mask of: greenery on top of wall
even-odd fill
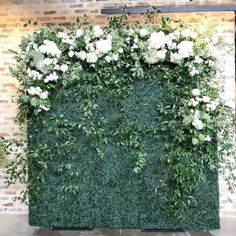
[[[134,157],[133,172],[137,174],[141,173],[147,164],[146,155],[140,143],[141,135],[161,136],[165,142],[164,154],[161,158],[161,164],[156,168],[163,173],[163,179],[156,180],[156,189],[169,188],[169,193],[165,198],[165,208],[183,221],[189,206],[196,203],[191,193],[198,188],[199,183],[205,180],[206,169],[216,172],[220,169],[233,168],[226,154],[232,155],[232,132],[231,128],[233,113],[220,97],[220,90],[217,85],[216,70],[217,64],[212,52],[216,49],[217,43],[212,34],[212,29],[186,25],[179,21],[174,21],[169,18],[163,18],[160,25],[155,26],[151,24],[152,17],[148,16],[146,22],[136,22],[131,25],[127,23],[127,15],[109,18],[108,24],[103,28],[97,25],[93,27],[85,18],[80,18],[77,23],[67,28],[61,27],[44,27],[34,32],[22,41],[20,52],[16,54],[17,64],[11,68],[11,72],[20,82],[18,103],[19,107],[18,122],[32,121],[36,119],[46,123],[44,114],[48,112],[55,125],[47,131],[63,138],[64,142],[62,146],[57,146],[58,154],[69,152],[77,146],[74,142],[73,131],[78,128],[86,137],[98,154],[100,158],[104,158],[104,147],[111,136],[117,138],[117,144],[126,147]],[[122,119],[111,123],[102,115],[95,119],[99,106],[96,99],[102,94],[110,101],[118,104],[132,94],[134,84],[138,81],[157,81],[168,95],[163,103],[155,108],[156,116],[156,123],[152,126],[138,126],[137,121],[133,120],[125,124]],[[43,158],[53,158],[51,150],[45,143],[33,150],[26,151],[28,159],[23,155],[18,155],[15,162],[8,166],[11,182],[19,180],[27,183],[29,199],[37,201],[44,182],[43,176],[44,170],[48,167]],[[54,94],[67,93],[72,87],[77,88],[80,95],[75,112],[79,112],[82,118],[76,122],[70,117],[66,117],[62,114],[58,116],[53,115]],[[65,164],[58,169],[58,173],[62,171],[74,176],[76,172],[69,166]],[[74,194],[79,191],[79,186],[61,186],[64,191]],[[235,177],[231,176],[228,180],[232,189],[235,184]],[[31,172],[30,179],[27,175],[27,165]],[[119,112],[126,116],[126,110],[119,110]],[[15,163],[20,163],[21,168]]]

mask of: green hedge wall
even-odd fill
[[[147,154],[147,165],[141,173],[137,174],[132,171],[135,161],[128,147],[117,145],[116,137],[109,138],[104,149],[104,157],[100,158],[88,139],[78,127],[67,127],[67,123],[78,122],[82,115],[78,101],[82,95],[79,88],[73,85],[65,90],[58,90],[53,95],[53,109],[42,115],[42,120],[34,116],[28,118],[29,122],[28,129],[28,139],[29,151],[37,149],[38,154],[47,165],[43,174],[43,188],[38,201],[30,200],[29,222],[31,226],[52,227],[76,227],[109,228],[154,229],[171,229],[206,230],[219,228],[218,174],[209,171],[207,178],[192,195],[196,198],[196,205],[190,207],[186,221],[180,221],[174,216],[164,210],[164,197],[168,194],[167,190],[155,190],[155,184],[159,177],[163,179],[166,171],[158,169],[159,160],[163,153],[164,142],[160,136],[144,135],[138,128],[155,124],[157,113],[155,108],[158,104],[168,102],[168,95],[162,87],[156,81],[137,81],[134,85],[133,93],[119,103],[112,103],[101,93],[95,101],[99,105],[93,119],[103,116],[112,128],[122,122],[126,124],[132,124],[140,137],[142,147]],[[30,179],[37,178],[41,168],[37,160],[29,155],[29,162],[35,167],[29,172]],[[69,130],[73,137],[73,146],[66,148],[65,133]],[[55,127],[55,123],[58,127],[59,133],[50,131],[51,127]],[[52,154],[49,159],[46,154],[49,149]],[[60,117],[64,120],[60,124]]]

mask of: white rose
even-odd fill
[[[187,28],[188,29],[184,29],[181,33],[183,37],[190,37],[194,39],[196,39],[198,35],[196,35],[198,34],[194,32]]]
[[[107,37],[108,40],[112,40],[112,35],[110,34],[108,34]]]
[[[200,91],[199,89],[193,89],[192,91],[192,95],[197,96],[199,96],[201,92]]]
[[[58,32],[57,35],[57,37],[61,38],[65,38],[69,36],[64,32]]]
[[[94,52],[89,52],[91,53],[87,53],[86,56],[86,61],[89,63],[96,63],[98,59],[97,54]]]
[[[43,61],[44,66],[45,65],[49,65],[54,63],[52,62],[55,61],[51,58],[45,58]]]
[[[182,62],[182,57],[177,53],[171,53],[170,56],[170,60],[172,63],[179,64]]]
[[[178,30],[174,30],[173,34],[177,37],[180,35],[180,31]]]
[[[154,50],[147,50],[149,51],[145,52],[144,57],[144,61],[149,64],[154,64],[158,62],[159,60],[159,58],[158,58],[156,49],[152,49]]]
[[[86,58],[86,52],[85,51],[81,51],[77,53],[77,51],[75,54],[78,59],[85,60]]]
[[[39,95],[40,98],[43,99],[47,99],[48,97],[48,91],[45,91],[40,94]]]
[[[139,40],[136,36],[134,39],[134,43],[138,43]]]
[[[58,79],[58,74],[57,76],[56,72],[54,72],[50,74],[44,79],[45,84],[46,83],[48,83],[50,81],[57,81]]]
[[[200,56],[196,55],[198,56],[195,56],[194,62],[201,64],[203,61],[203,60]]]
[[[202,130],[203,128],[203,122],[201,120],[196,118],[196,119],[193,120],[192,125],[198,130]]]
[[[166,56],[166,50],[158,50],[157,52],[157,56],[159,59],[160,60],[164,60]]]
[[[93,27],[93,33],[95,37],[99,37],[103,35],[103,31],[99,25],[97,25]]]
[[[112,41],[108,39],[104,39],[106,40],[100,40],[96,42],[96,49],[100,51],[100,52],[105,54],[105,53],[109,52],[112,48]]]
[[[83,35],[83,31],[81,29],[77,29],[79,30],[76,30],[75,35],[76,33],[76,37],[78,37],[78,38],[82,36]]]
[[[110,56],[106,56],[105,59],[108,63],[110,63],[112,59]]]
[[[75,53],[73,52],[75,51],[69,51],[68,55],[70,56],[68,57],[73,57]]]
[[[42,53],[47,54],[52,54],[50,55],[55,56],[59,57],[61,53],[61,51],[57,46],[55,43],[55,42],[48,40],[44,40],[43,42],[44,44],[39,47],[39,51]]]
[[[153,32],[148,40],[149,46],[152,48],[158,49],[164,46],[167,40],[166,36],[163,31],[158,31],[160,32]]]
[[[60,66],[60,69],[62,72],[66,72],[68,69],[68,65],[64,64]]]
[[[54,68],[56,70],[60,70],[60,66],[59,65],[55,65]]]
[[[39,46],[39,48],[38,48],[41,53],[45,54],[47,52],[47,48],[46,45],[42,44],[44,45]]]
[[[119,48],[118,51],[118,53],[123,53],[123,48]]]
[[[35,87],[31,86],[27,91],[29,95],[40,95],[42,91],[43,90],[39,87]]]
[[[202,99],[203,102],[208,103],[211,99],[211,98],[207,96],[203,96]]]
[[[146,28],[142,28],[139,33],[140,33],[140,36],[143,37],[147,36],[149,33],[147,29]]]
[[[177,46],[179,55],[183,58],[186,58],[192,55],[193,53],[193,42],[189,41],[184,41],[180,42]]]

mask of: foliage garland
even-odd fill
[[[220,97],[220,90],[217,86],[216,71],[216,60],[212,53],[217,43],[208,29],[204,31],[196,26],[187,26],[181,22],[163,18],[159,26],[150,25],[149,21],[142,23],[136,22],[132,25],[128,24],[127,15],[109,18],[107,27],[93,26],[84,18],[80,18],[77,23],[68,27],[44,27],[34,32],[27,38],[22,41],[20,52],[16,54],[17,62],[16,66],[10,69],[12,73],[20,82],[18,103],[19,107],[18,122],[23,123],[27,118],[38,119],[46,123],[44,113],[53,112],[53,94],[59,94],[75,86],[83,95],[78,102],[77,111],[83,113],[80,122],[74,122],[63,115],[50,117],[56,125],[47,131],[58,136],[62,135],[64,142],[57,146],[58,156],[69,153],[73,146],[73,130],[82,130],[86,136],[96,150],[100,158],[104,158],[104,146],[111,135],[117,138],[117,144],[127,147],[135,158],[133,171],[138,174],[144,169],[147,164],[144,152],[140,143],[140,134],[144,135],[161,136],[165,141],[164,154],[158,169],[163,172],[165,177],[157,181],[156,188],[169,188],[170,194],[165,199],[167,211],[180,219],[187,217],[188,207],[196,201],[191,195],[197,188],[200,182],[204,181],[206,168],[212,171],[223,170],[232,170],[234,162],[232,143],[232,122],[233,112]],[[117,104],[132,93],[133,86],[137,80],[151,81],[157,79],[168,95],[168,102],[163,102],[160,106],[156,107],[157,119],[156,125],[149,127],[137,127],[136,122],[124,123],[121,119],[110,126],[105,118],[93,119],[99,105],[95,102],[98,95],[102,94]],[[47,167],[45,159],[52,158],[50,149],[45,142],[35,150],[26,151],[26,155],[17,155],[15,161],[8,165],[8,170],[10,182],[19,181],[28,184],[23,200],[26,200],[27,190],[29,199],[37,201],[44,181],[43,176],[44,171]],[[77,178],[78,174],[69,163],[55,167],[57,173],[66,172],[70,178]],[[79,189],[79,185],[72,185],[62,186],[63,191],[75,194]],[[231,190],[235,185],[235,176],[231,175],[227,179]],[[31,178],[27,178],[27,168],[31,170]],[[37,168],[32,164],[32,160],[37,161]]]

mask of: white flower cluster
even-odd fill
[[[61,55],[61,51],[57,46],[55,42],[48,40],[44,40],[42,45],[38,47],[38,49],[41,53],[54,56],[59,57]]]
[[[181,64],[184,59],[191,57],[194,53],[194,41],[191,40],[196,39],[198,35],[194,32],[189,29],[184,29],[181,33],[178,29],[166,35],[163,31],[156,32],[152,32],[147,40],[147,49],[144,53],[144,59],[146,63],[150,64],[154,64],[160,61],[163,61],[167,59],[167,53],[169,52],[171,62],[177,64]],[[140,35],[142,38],[146,37],[149,33],[147,29],[143,28],[140,31]],[[192,74],[198,73],[192,69],[192,70]],[[130,42],[130,37],[129,40]]]
[[[81,30],[77,30],[76,33],[76,37],[82,37],[80,36],[84,35],[85,48],[83,49],[85,50],[77,51],[74,49],[69,51],[69,57],[74,57],[74,56],[80,60],[85,61],[90,64],[92,64],[96,63],[99,59],[100,58],[104,56],[104,58],[106,62],[117,61],[119,57],[119,53],[121,53],[124,51],[119,50],[116,52],[112,52],[113,49],[112,44],[112,36],[113,35],[109,34],[106,35],[102,28],[97,25],[92,28],[92,30],[91,35],[87,34],[86,34]]]
[[[38,98],[37,103],[33,102],[32,104],[38,108],[38,111],[44,110],[47,111],[49,110],[48,98],[49,94],[48,88],[46,84],[50,82],[56,83],[59,77],[59,72],[64,73],[68,70],[69,66],[66,64],[58,64],[60,54],[61,56],[61,51],[55,43],[55,42],[48,40],[44,40],[42,45],[38,46],[37,44],[33,42],[29,43],[30,46],[26,50],[34,50],[36,57],[42,58],[34,64],[36,65],[30,65],[33,67],[28,67],[26,71],[27,75],[30,80],[29,81],[30,86],[27,90],[27,94],[31,97]],[[62,32],[59,32],[58,35],[60,37],[64,40],[64,43],[69,43],[68,39],[68,35]],[[36,82],[37,86],[34,87],[35,81],[43,81],[45,83],[45,87],[42,83],[39,87],[37,82]]]
[[[62,39],[62,42],[73,46],[75,45],[75,43],[74,39],[70,37],[67,33],[63,32],[58,32],[58,35],[57,36]]]
[[[201,91],[198,89],[196,88],[192,90],[192,94],[194,97],[195,98],[191,98],[188,104],[190,106],[195,107],[200,104],[204,105],[206,109],[206,111],[214,111],[217,107],[219,104],[219,99],[213,100],[208,96],[205,95],[201,96]]]
[[[40,97],[42,99],[47,99],[48,97],[48,91],[44,91],[39,87],[35,87],[31,86],[27,91],[29,95],[36,95]]]
[[[78,59],[79,62],[85,62],[92,65],[98,62],[99,59],[109,63],[118,61],[125,50],[129,49],[131,53],[131,57],[138,57],[138,53],[146,63],[151,64],[167,61],[180,65],[184,62],[189,71],[189,76],[199,75],[202,63],[208,63],[209,67],[214,65],[214,61],[205,61],[204,54],[195,55],[194,51],[195,43],[199,35],[188,28],[180,30],[176,29],[168,34],[161,30],[156,32],[153,29],[146,27],[125,30],[126,38],[119,38],[119,34],[112,30],[108,32],[107,30],[98,25],[92,27],[76,28],[72,31],[61,31],[57,32],[57,36],[63,45],[63,50],[67,51],[69,58]],[[41,54],[36,58],[40,58],[36,64],[30,66],[27,70],[27,74],[30,80],[28,91],[28,95],[37,97],[44,100],[48,98],[49,93],[48,88],[48,84],[57,82],[61,73],[66,73],[69,69],[69,63],[61,62],[61,57],[62,52],[57,44],[53,41],[46,39],[39,45],[34,40],[37,34],[32,34],[28,45],[25,54],[31,50]],[[218,104],[209,97],[205,95],[201,96],[199,89],[193,89],[192,93],[193,97],[189,101],[188,106],[195,107],[199,105],[204,105],[207,111],[211,111],[215,110]],[[197,117],[193,123],[194,126],[201,130],[201,120]],[[42,103],[41,109],[47,110],[47,103]],[[46,83],[43,86],[42,82]],[[183,59],[190,59],[185,61]]]
[[[170,56],[170,61],[174,63],[179,64],[181,63],[183,59],[187,58],[193,55],[193,47],[194,45],[192,41],[184,41],[180,42],[177,46],[177,50],[178,48],[177,52],[171,53]]]

